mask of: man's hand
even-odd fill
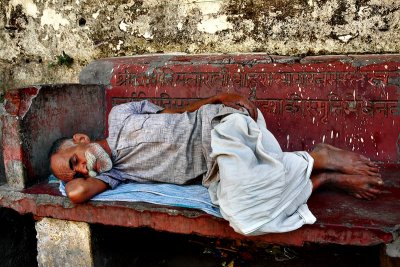
[[[224,104],[225,105],[239,110],[246,109],[249,113],[252,118],[253,118],[256,122],[258,113],[256,107],[251,101],[244,97],[240,95],[231,93],[222,93],[215,96],[218,100],[218,103]]]

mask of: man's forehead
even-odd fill
[[[69,162],[70,158],[69,153],[65,153],[68,151],[61,151],[59,152],[54,154],[51,158],[51,168],[53,172],[56,177],[61,179],[66,178],[72,178],[74,171],[70,169]]]

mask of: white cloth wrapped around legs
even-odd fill
[[[275,232],[287,232],[297,229],[305,224],[313,224],[316,219],[309,210],[306,203],[312,191],[312,184],[310,179],[313,163],[312,157],[307,152],[283,152],[274,136],[268,131],[262,114],[259,112],[257,123],[248,116],[240,114],[232,114],[222,119],[220,123],[212,131],[212,156],[216,158],[219,170],[219,178],[210,185],[209,190],[212,201],[219,205],[223,216],[237,232],[247,235],[256,235]]]

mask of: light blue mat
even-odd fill
[[[170,184],[145,184],[132,182],[132,183],[121,184],[116,188],[112,190],[108,190],[95,196],[90,200],[99,201],[116,201],[139,202],[145,202],[155,204],[180,207],[187,208],[198,209],[215,216],[222,218],[218,206],[212,204],[207,188],[200,185],[188,185],[182,186]],[[61,182],[59,188],[63,196],[66,196],[64,183]],[[49,182],[53,182],[56,177],[49,177]]]

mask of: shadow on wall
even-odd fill
[[[2,122],[1,118],[3,111],[3,103],[0,103],[0,185],[6,183],[5,171],[4,164],[3,152],[2,137]]]
[[[330,245],[314,244],[306,244],[302,247],[289,247],[273,245],[257,246],[253,243],[228,240],[221,240],[191,235],[184,235],[161,232],[146,228],[138,228],[134,229],[93,224],[91,228],[94,266],[111,267],[115,266],[134,267],[172,266],[209,267],[234,266],[259,267],[263,266],[276,267],[317,267],[321,266],[332,267],[343,267],[348,266],[361,267],[379,267],[379,246],[365,247]]]
[[[0,266],[4,267],[8,266],[12,267],[19,266],[36,266],[38,265],[36,257],[37,255],[37,243],[36,238],[35,223],[31,215],[21,215],[12,209],[0,208]]]

